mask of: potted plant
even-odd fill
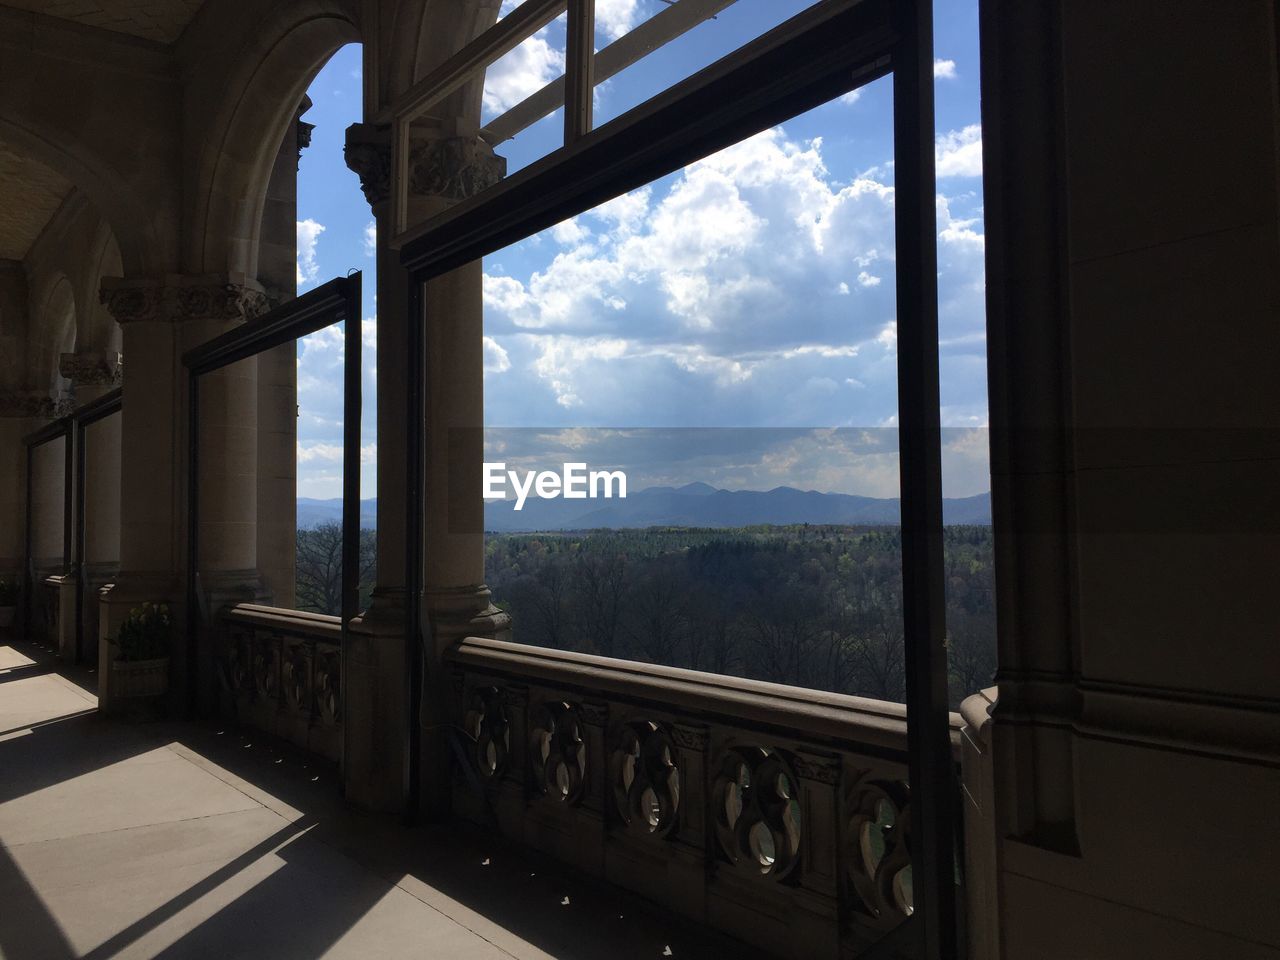
[[[117,652],[111,664],[113,694],[120,698],[155,696],[166,693],[168,683],[169,651],[173,636],[173,621],[167,604],[144,602],[141,606],[133,609],[121,625],[113,643]]]
[[[0,629],[6,629],[11,628],[14,622],[19,599],[19,587],[17,583],[4,577],[0,577]]]

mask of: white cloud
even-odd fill
[[[982,175],[982,150],[981,127],[978,123],[964,127],[961,131],[951,131],[937,137],[935,152],[936,169],[938,177],[976,177]]]
[[[617,39],[632,29],[641,18],[639,0],[596,0],[595,8],[596,18],[596,42],[597,48],[605,46],[609,42]]]
[[[371,219],[365,226],[362,239],[364,252],[366,256],[371,257],[376,254],[376,244],[377,240],[376,221]]]
[[[323,442],[305,442],[300,440],[297,444],[297,460],[299,464],[318,463],[341,463],[343,459],[343,445]],[[360,460],[362,464],[376,463],[376,443],[371,443],[360,446]]]
[[[956,79],[957,75],[955,61],[948,59],[943,59],[939,58],[934,60],[934,67],[933,71],[935,79]]]
[[[553,47],[548,39],[548,32],[545,28],[524,41],[489,67],[486,73],[482,97],[484,109],[488,116],[500,115],[564,73],[565,65],[564,51]]]
[[[319,268],[316,257],[316,244],[319,237],[325,230],[325,226],[312,219],[296,221],[297,272],[296,281],[299,285],[308,282],[313,282],[318,278]]]
[[[857,280],[861,287],[868,288],[878,286],[881,282],[881,278],[870,274],[864,270],[858,274]]]
[[[861,89],[855,89],[844,94],[838,98],[839,102],[846,105],[851,105],[857,103],[861,97]]]
[[[492,337],[484,336],[483,341],[483,349],[484,355],[483,368],[485,373],[503,373],[510,369],[511,363],[508,352]]]

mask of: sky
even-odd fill
[[[896,496],[896,362],[893,212],[892,79],[884,78],[490,256],[484,260],[485,423],[490,430],[489,456],[555,469],[568,450],[595,467],[645,463],[645,476],[761,490],[780,485],[874,496]],[[987,425],[977,0],[935,0],[935,14],[940,340],[945,493],[963,497],[988,490]],[[298,172],[299,292],[353,268],[365,270],[363,497],[373,496],[376,461],[372,218],[355,176],[341,162],[345,127],[360,119],[360,50],[355,44],[337,52],[312,83],[308,121],[317,125]],[[716,17],[597,87],[594,112],[599,127],[809,5],[803,0],[740,0]],[[299,497],[338,497],[341,483],[341,335],[324,330],[299,344]],[[564,27],[558,20],[492,66],[486,77],[482,122],[489,122],[563,72]],[[561,146],[558,112],[497,147],[511,173]],[[660,0],[597,0],[597,48],[666,7]]]

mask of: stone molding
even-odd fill
[[[214,275],[196,276],[171,276],[133,280],[128,278],[103,278],[100,291],[100,299],[116,321],[122,324],[133,322],[179,322],[191,320],[249,321],[267,312],[273,304],[260,285],[253,281],[237,282]]]
[[[64,353],[60,355],[59,371],[61,376],[71,381],[78,386],[119,386],[122,382],[122,368],[121,355],[117,352],[86,352],[82,353]]]
[[[21,419],[40,419],[53,420],[69,415],[74,408],[73,398],[66,396],[52,397],[46,393],[35,391],[0,391],[0,418]]]
[[[494,153],[492,147],[477,136],[415,136],[410,151],[408,169],[409,191],[411,196],[444,198],[452,203],[466,199],[501,181],[506,176],[506,159]],[[348,128],[344,156],[348,167],[359,175],[362,191],[372,208],[391,198],[392,163],[392,140],[390,128],[363,124],[354,124]]]

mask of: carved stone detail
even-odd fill
[[[390,143],[353,139],[353,130],[349,128],[347,141],[344,148],[344,159],[347,165],[359,178],[366,201],[373,207],[386,201],[390,196],[392,162]]]
[[[641,720],[625,724],[618,730],[611,758],[611,777],[616,810],[621,820],[630,830],[643,836],[667,836],[676,824],[680,801],[680,774],[668,728],[651,721]]]
[[[582,719],[586,724],[599,727],[605,726],[608,722],[609,710],[608,704],[595,702],[583,702],[580,707]]]
[[[494,153],[491,147],[478,137],[415,136],[409,155],[407,175],[410,195],[427,197],[441,197],[453,202],[464,200],[501,181],[506,176],[506,159]],[[360,177],[362,191],[372,208],[390,199],[393,162],[390,128],[358,124],[349,128],[344,153],[346,165]]]
[[[506,176],[506,160],[492,152],[492,148],[478,138],[453,137],[429,140],[411,147],[409,165],[409,189],[412,194],[423,196],[442,196],[454,202],[466,199],[501,181]]]
[[[99,297],[116,321],[122,324],[141,321],[176,322],[191,320],[250,321],[267,312],[273,304],[261,288],[214,277],[168,277],[137,282],[121,278],[103,278]]]
[[[537,791],[553,800],[574,805],[580,802],[585,791],[587,771],[587,750],[583,735],[581,714],[578,705],[563,701],[551,701],[543,704],[535,710],[529,738],[533,785]]]
[[[872,779],[868,777],[859,782],[850,792],[846,807],[852,812],[845,831],[846,858],[849,880],[859,901],[856,905],[860,921],[878,930],[892,929],[912,914],[914,908],[910,878],[911,862],[911,822],[910,789],[904,782]]]
[[[495,780],[501,777],[506,770],[511,750],[511,726],[504,706],[502,691],[496,687],[478,686],[471,690],[463,720],[463,729],[469,742],[470,761],[477,774],[484,780]]]
[[[296,139],[297,161],[299,167],[303,150],[310,146],[315,125],[300,118],[310,109],[314,102],[305,94],[295,115],[296,125]]]
[[[670,729],[670,735],[673,742],[679,747],[683,749],[698,751],[706,751],[708,743],[708,728],[677,723],[672,725]]]
[[[0,392],[0,418],[31,419],[44,419],[53,420],[70,414],[74,407],[73,399],[65,396],[51,397],[46,393],[35,391],[15,391],[13,392]]]
[[[796,776],[788,763],[776,750],[758,746],[740,746],[725,751],[720,760],[720,771],[713,786],[713,804],[716,832],[722,854],[733,865],[748,875],[760,878],[780,879],[792,871],[800,860],[802,825]]]
[[[838,782],[840,771],[840,762],[838,758],[804,753],[797,753],[792,758],[792,765],[798,777],[828,785],[834,785]]]
[[[122,381],[122,366],[120,353],[64,353],[60,355],[59,371],[61,375],[78,386],[119,386]]]

